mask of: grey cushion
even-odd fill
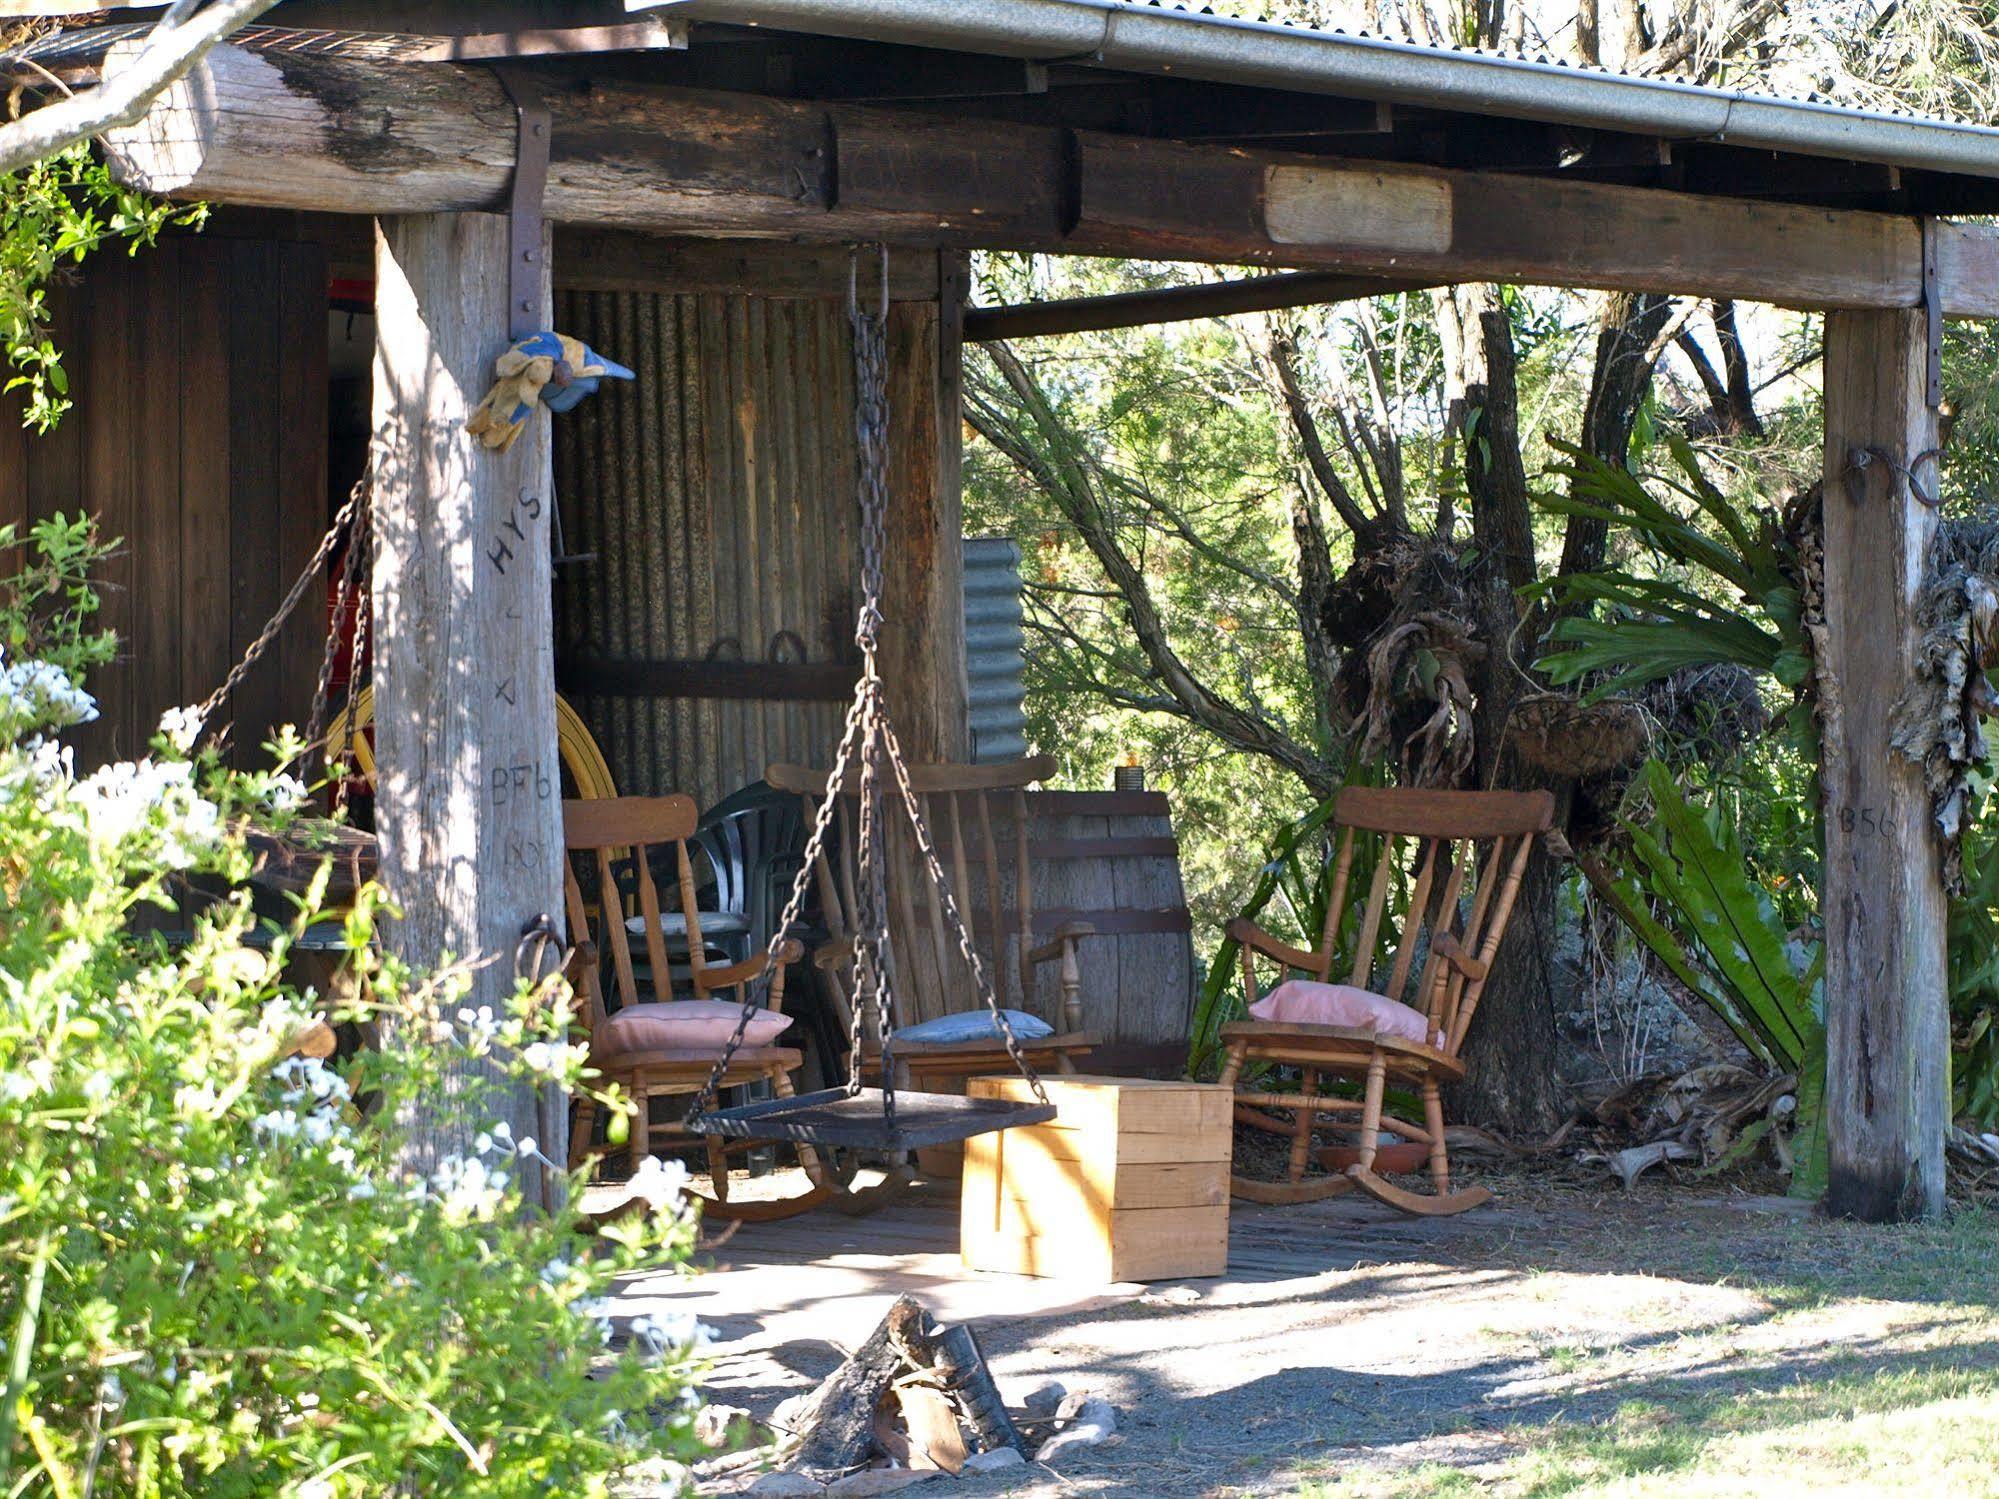
[[[989,1011],[982,1009],[948,1015],[912,1026],[897,1029],[895,1035],[898,1040],[916,1043],[951,1043],[1001,1039],[1000,1029]],[[1025,1040],[1040,1039],[1054,1034],[1053,1027],[1037,1017],[1022,1011],[1007,1008],[1003,1012],[1017,1039]]]
[[[750,918],[743,912],[699,912],[699,923],[704,938],[745,934],[750,930]],[[679,912],[661,912],[660,929],[668,940],[686,940],[687,925],[685,915]],[[642,915],[627,918],[626,927],[631,937],[643,939],[647,922]]]

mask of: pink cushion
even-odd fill
[[[1324,983],[1296,978],[1285,980],[1249,1008],[1253,1019],[1274,1022],[1328,1025],[1371,1031],[1407,1040],[1442,1046],[1442,1033],[1430,1034],[1426,1016],[1407,1005],[1352,985]]]
[[[719,1049],[727,1044],[741,1015],[741,1005],[727,1000],[688,1000],[630,1005],[610,1016],[597,1040],[604,1051],[614,1054],[641,1051]],[[780,1011],[761,1009],[750,1019],[742,1044],[751,1047],[770,1046],[792,1021]]]

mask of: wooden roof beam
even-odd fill
[[[1296,272],[1128,293],[965,309],[963,324],[964,338],[975,342],[1109,330],[1312,305],[1322,305],[1422,289],[1436,283],[1321,272]]]
[[[440,38],[429,50],[412,60],[451,62],[478,62],[655,50],[685,50],[688,40],[688,23],[649,17],[615,25],[536,28],[451,35]]]
[[[947,116],[618,83],[556,88],[547,212],[553,220],[673,233],[864,240],[1290,267],[1425,281],[1479,280],[1736,297],[1798,307],[1916,307],[1922,294],[1920,229],[1911,217],[1680,195],[1663,190],[1326,159],[1030,126],[978,132]],[[217,202],[365,214],[497,209],[512,169],[512,108],[488,72],[439,64],[402,67],[223,46],[137,125],[106,138],[121,179],[162,193]],[[1939,234],[1941,283],[1949,316],[1999,316],[1999,231],[1947,224]]]

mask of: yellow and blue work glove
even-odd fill
[[[537,400],[554,412],[568,412],[598,388],[602,378],[634,379],[634,372],[603,357],[576,338],[544,330],[517,342],[495,361],[495,382],[467,420],[467,429],[487,447],[505,452],[522,432]]]

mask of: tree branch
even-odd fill
[[[1360,344],[1364,367],[1367,372],[1371,410],[1367,418],[1355,420],[1356,434],[1365,447],[1381,491],[1381,510],[1390,526],[1399,532],[1407,532],[1406,493],[1400,438],[1396,431],[1377,336],[1377,324],[1371,306],[1360,326]],[[1342,420],[1343,433],[1348,424]]]
[[[1265,361],[1275,380],[1278,393],[1290,417],[1304,457],[1311,474],[1347,527],[1363,542],[1376,528],[1376,521],[1362,509],[1338,473],[1326,449],[1315,418],[1298,379],[1294,361],[1295,349],[1289,337],[1274,327],[1264,346]]]
[[[1724,300],[1713,303],[1711,312],[1723,365],[1719,373],[1691,330],[1678,331],[1674,340],[1694,371],[1702,387],[1714,433],[1724,436],[1760,436],[1765,431],[1755,403],[1758,388],[1753,384],[1747,354],[1737,327],[1733,302]]]
[[[1725,384],[1706,352],[1690,330],[1682,328],[1675,336],[1675,343],[1694,371],[1700,383],[1712,415],[1718,427],[1724,424],[1727,406],[1727,392]]]
[[[190,71],[212,47],[272,7],[277,0],[219,0],[196,10],[197,0],[177,0],[148,35],[145,44],[126,66],[94,87],[0,125],[0,173],[12,173],[110,129],[133,125],[143,116],[159,94]]]
[[[1338,677],[1341,657],[1325,625],[1327,605],[1335,584],[1329,544],[1314,498],[1301,481],[1291,508],[1292,529],[1296,548],[1299,584],[1295,599],[1295,614],[1301,634],[1314,711],[1314,725],[1322,747],[1330,747],[1336,735],[1333,686]]]
[[[967,402],[967,413],[972,425],[1039,485],[1075,529],[1123,600],[1133,637],[1162,689],[1178,706],[1177,711],[1236,748],[1263,756],[1293,772],[1318,796],[1330,795],[1339,780],[1333,768],[1261,716],[1224,699],[1196,677],[1171,645],[1163,619],[1144,576],[1119,543],[1085,456],[1035,380],[1008,345],[997,342],[985,345],[984,352],[1046,447],[1043,453],[1007,430],[986,401]]]
[[[1755,406],[1749,359],[1738,329],[1734,301],[1723,299],[1712,303],[1712,316],[1722,354],[1727,409],[1732,425],[1732,435],[1762,435],[1764,428]]]
[[[1294,601],[1295,593],[1285,581],[1269,571],[1235,556],[1199,535],[1183,512],[1160,497],[1147,486],[1111,477],[1109,481],[1121,492],[1141,502],[1164,526],[1168,532],[1202,557],[1279,595],[1288,604]]]
[[[1632,74],[1653,75],[1680,72],[1691,73],[1697,83],[1712,67],[1693,65],[1706,59],[1719,59],[1735,54],[1761,34],[1765,26],[1783,10],[1783,0],[1750,0],[1718,34],[1683,25],[1667,34],[1658,44],[1633,57],[1624,70]]]

